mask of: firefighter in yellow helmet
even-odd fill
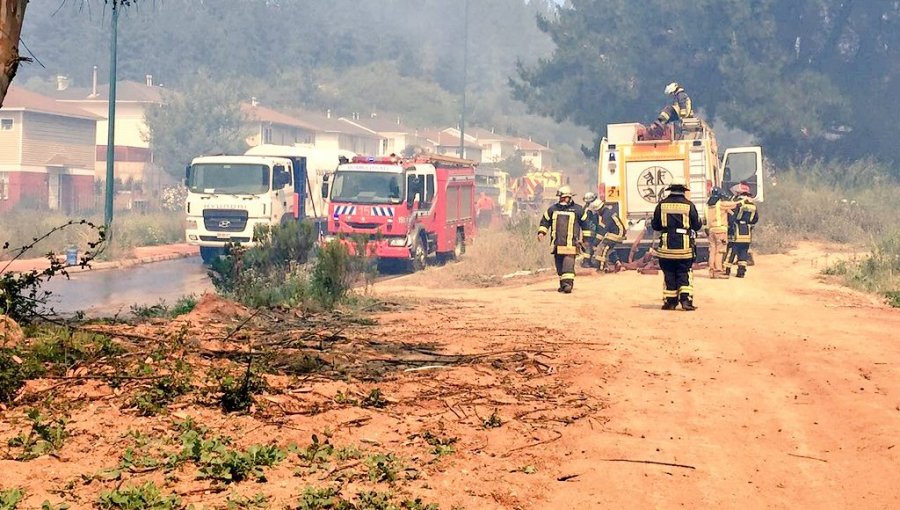
[[[696,310],[693,301],[693,284],[692,267],[695,257],[695,244],[696,234],[702,226],[698,212],[694,204],[686,197],[687,187],[681,184],[673,184],[666,189],[671,193],[656,205],[651,223],[653,230],[661,233],[657,250],[660,268],[663,272],[665,285],[663,310],[676,310],[679,301],[685,311]]]
[[[564,185],[557,190],[558,202],[549,207],[542,217],[538,231],[538,241],[542,240],[545,235],[549,234],[557,272],[560,281],[558,291],[564,293],[571,293],[574,285],[575,271],[575,259],[581,244],[582,236],[582,231],[590,228],[586,211],[573,200],[574,194],[569,185]]]
[[[605,202],[600,212],[600,224],[601,234],[598,235],[599,243],[599,255],[598,253],[599,266],[598,271],[611,272],[620,268],[621,264],[615,252],[615,246],[625,240],[626,236],[626,228],[618,213],[614,204]],[[613,268],[609,267],[610,262],[613,262]]]
[[[671,82],[665,89],[665,94],[673,96],[673,102],[662,110],[653,124],[653,128],[661,130],[663,126],[671,122],[680,121],[684,119],[693,117],[692,100],[681,85],[676,82]]]

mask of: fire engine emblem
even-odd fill
[[[662,167],[656,166],[651,166],[642,171],[638,179],[638,190],[643,199],[654,204],[660,202],[664,196],[665,189],[673,182],[674,178],[670,171]]]

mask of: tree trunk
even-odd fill
[[[25,10],[29,0],[0,0],[0,106],[1,106],[11,83],[16,74],[21,59],[18,50],[19,43]]]

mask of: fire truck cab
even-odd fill
[[[323,198],[329,198],[326,242],[337,239],[346,239],[360,235],[365,236],[368,255],[376,257],[380,263],[394,261],[402,263],[414,271],[424,268],[430,257],[450,259],[463,255],[466,243],[475,236],[475,162],[446,156],[424,155],[413,158],[356,156],[350,162],[339,165],[334,173],[323,181]],[[350,248],[355,249],[353,243],[347,243]]]

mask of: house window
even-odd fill
[[[272,134],[273,136],[272,128],[268,127],[267,127],[263,129],[263,138],[262,143],[267,144],[271,143],[272,141]]]
[[[0,200],[9,200],[9,173],[0,173]]]
[[[11,118],[2,118],[4,119],[0,119],[0,130],[12,130],[14,125],[14,120]]]
[[[539,155],[539,153],[537,152],[533,152],[533,157],[538,157]]]

